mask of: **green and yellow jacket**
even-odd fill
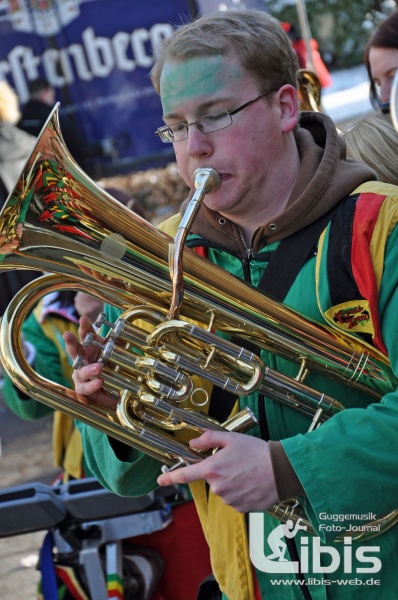
[[[202,206],[186,245],[206,248],[208,259],[256,287],[278,243],[336,206],[336,211],[289,290],[283,303],[305,316],[336,331],[340,329],[372,348],[383,371],[387,372],[392,385],[380,392],[380,400],[320,373],[310,372],[306,384],[331,396],[347,408],[309,433],[309,418],[268,398],[263,399],[280,501],[298,494],[319,537],[314,538],[301,530],[295,537],[295,543],[313,600],[395,598],[398,593],[395,565],[398,548],[398,526],[392,527],[374,539],[347,543],[334,542],[342,527],[349,529],[389,513],[398,507],[397,452],[398,399],[395,378],[398,373],[397,318],[398,282],[397,256],[398,252],[398,188],[374,181],[374,173],[362,165],[346,159],[344,145],[329,118],[321,114],[303,113],[296,139],[301,159],[301,170],[286,210],[271,223],[264,223],[254,234],[250,249],[246,248],[237,226]],[[262,561],[251,562],[249,531],[251,516],[238,513],[210,492],[203,482],[196,482],[191,488],[210,549],[213,572],[227,600],[251,600],[262,598],[290,600],[304,597],[291,568],[282,566],[279,572],[269,572]],[[161,465],[153,459],[125,447],[90,427],[80,425],[85,455],[91,470],[103,485],[122,495],[140,495],[154,488]],[[266,557],[272,554],[270,543],[279,521],[267,514],[257,513],[256,528],[250,527],[250,534],[260,540]],[[265,364],[291,377],[297,376],[297,365],[280,356],[262,350],[261,356]],[[253,394],[240,400],[235,410],[248,405],[259,418],[259,396]],[[177,230],[179,216],[164,223],[161,229],[172,236]],[[115,320],[120,312],[108,307],[109,319]],[[260,437],[260,427],[254,427],[248,434]],[[285,563],[291,565],[295,558],[285,553]],[[323,571],[317,564],[319,558]]]

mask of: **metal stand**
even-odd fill
[[[54,562],[60,559],[72,563],[74,557],[83,570],[90,598],[97,600],[106,600],[110,597],[124,598],[123,591],[125,585],[123,567],[127,561],[139,575],[141,599],[148,600],[153,593],[159,574],[150,552],[141,547],[129,552],[123,550],[123,540],[165,529],[172,520],[172,512],[168,502],[169,498],[184,500],[178,487],[173,486],[135,498],[120,497],[106,490],[94,479],[84,479],[71,482],[54,488],[38,483],[11,488],[0,491],[0,538],[43,530],[52,531],[54,539]]]

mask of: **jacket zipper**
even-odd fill
[[[210,249],[219,250],[232,256],[239,260],[241,264],[244,277],[243,276],[244,281],[251,284],[251,274],[250,265],[251,261],[261,257],[261,259],[268,263],[271,258],[273,251],[267,251],[261,252],[257,255],[255,255],[253,249],[248,247],[241,231],[241,239],[245,249],[246,257],[244,258],[240,255],[226,249],[219,244],[203,239],[188,239],[185,244],[187,248],[194,248],[198,246]]]
[[[250,263],[254,256],[253,249],[248,247],[241,228],[239,228],[239,232],[240,238],[245,249],[246,254],[246,258],[242,259],[242,265],[245,282],[251,283],[251,274]]]

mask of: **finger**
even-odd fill
[[[79,320],[79,328],[78,332],[80,340],[84,342],[84,339],[88,333],[95,333],[91,320],[86,316],[82,316]]]
[[[81,367],[75,370],[74,375],[74,380],[79,383],[83,383],[92,379],[99,378],[104,366],[102,364],[97,362],[95,363],[89,364]]]
[[[118,402],[118,398],[111,395],[103,389],[104,380],[100,376],[103,366],[99,363],[94,363],[80,368],[73,373],[73,379],[75,386],[75,390],[80,401],[87,404],[87,401],[92,401],[114,409]]]
[[[103,366],[99,363],[93,363],[75,370],[72,377],[75,384],[76,393],[87,395],[89,396],[98,392],[103,384],[103,380],[100,376]]]
[[[88,399],[97,401],[99,397],[98,395],[102,387],[103,383],[102,379],[98,378],[79,383],[75,383],[75,390],[78,395],[81,396],[87,397]],[[112,406],[114,403],[112,400]]]
[[[90,398],[95,400],[99,391],[100,391],[103,385],[103,380],[100,378],[97,378],[84,381],[77,381],[74,379],[76,393],[80,395],[86,396]]]
[[[231,434],[230,432],[223,432],[212,430],[208,430],[199,437],[191,439],[189,443],[191,447],[200,450],[205,451],[210,449],[223,447],[227,444]]]
[[[195,481],[203,480],[204,476],[203,461],[186,467],[183,467],[161,474],[157,480],[158,484],[162,486],[172,485],[177,484],[186,484],[191,483]]]
[[[69,332],[66,332],[62,335],[65,342],[65,349],[67,353],[73,361],[79,356],[85,357],[83,362],[87,364],[96,363],[100,352],[98,348],[91,344],[86,350],[73,333]]]
[[[63,338],[65,342],[65,348],[68,355],[74,360],[82,351],[82,347],[78,340],[74,334],[68,331],[63,334]]]

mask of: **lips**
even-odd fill
[[[230,178],[231,178],[231,174],[229,173],[222,172],[217,169],[213,167],[210,168],[213,168],[218,173],[222,181],[226,180]]]
[[[221,184],[228,181],[233,177],[230,173],[224,172],[219,171],[218,169],[210,165],[206,164],[206,165],[202,167],[197,167],[200,168],[210,168],[216,170],[219,176],[220,176]],[[212,192],[208,192],[208,194],[213,193],[218,190],[213,190]],[[193,183],[194,177],[192,175],[191,179]]]

